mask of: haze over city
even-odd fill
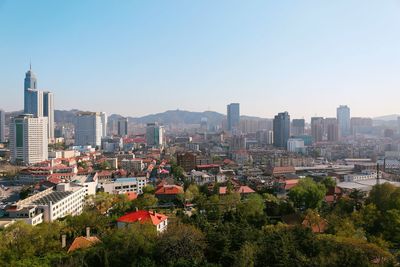
[[[0,85],[2,108],[8,111],[21,110],[23,105],[21,95],[23,88],[22,80],[31,60],[40,87],[55,93],[55,105],[57,109],[99,110],[129,116],[139,116],[178,108],[193,111],[211,110],[226,113],[226,103],[241,102],[241,114],[272,118],[277,112],[288,110],[292,117],[335,116],[337,106],[344,103],[352,108],[352,116],[372,117],[398,113],[400,56],[400,38],[396,33],[400,25],[400,5],[398,1],[385,1],[384,5],[378,1],[336,1],[332,2],[310,1],[295,2],[283,1],[253,1],[245,4],[240,1],[203,1],[195,2],[173,1],[119,1],[117,5],[109,1],[70,1],[66,2],[40,1],[0,1],[0,70],[3,79]]]

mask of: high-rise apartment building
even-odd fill
[[[160,126],[155,123],[148,123],[146,129],[146,142],[148,146],[153,147],[163,147],[165,144],[164,138],[165,140],[164,133],[165,131],[163,126]]]
[[[331,142],[335,142],[339,141],[339,132],[338,123],[336,118],[326,118],[324,122],[325,122],[325,129],[327,137],[327,141]]]
[[[54,133],[55,129],[54,122],[54,97],[53,93],[49,92],[45,91],[47,92],[43,92],[43,116],[48,118],[48,136],[49,140],[53,140],[54,138]]]
[[[324,118],[320,117],[312,117],[311,120],[311,133],[314,142],[320,142],[324,140]]]
[[[350,135],[350,109],[348,106],[342,105],[337,108],[337,117],[339,128],[339,138],[341,138],[346,137]]]
[[[127,136],[128,134],[128,119],[126,118],[121,118],[119,119],[118,120],[118,136]]]
[[[48,135],[47,137],[48,126],[47,117],[36,117],[30,114],[24,114],[12,119],[10,125],[10,133],[9,138],[10,142],[11,162],[16,163],[31,164],[44,161],[48,159]]]
[[[46,91],[42,91],[37,89],[37,80],[35,75],[31,69],[26,73],[24,83],[24,114],[31,114],[37,117],[48,117],[48,127],[47,134],[49,140],[54,140],[54,97],[53,93]]]
[[[289,112],[282,112],[275,116],[273,122],[273,134],[274,146],[280,148],[286,148],[287,146],[287,142],[290,136],[290,117],[288,113]]]
[[[101,141],[103,130],[102,120],[101,113],[97,112],[80,112],[76,114],[75,135],[75,145],[80,146],[89,145],[93,147],[101,147]]]
[[[104,112],[100,112],[101,119],[102,125],[102,137],[104,137],[108,136],[107,130],[108,120],[107,114]]]
[[[294,136],[304,135],[305,131],[305,120],[303,119],[294,119],[292,120],[291,131],[291,135]]]
[[[4,110],[0,109],[0,142],[5,142],[5,114]]]
[[[232,103],[228,105],[227,106],[227,130],[233,132],[238,130],[240,125],[240,107],[239,103]]]

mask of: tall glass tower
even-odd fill
[[[232,103],[228,105],[227,106],[227,127],[228,131],[235,131],[239,130],[240,116],[240,107],[239,103]]]
[[[30,68],[26,73],[24,81],[24,113],[29,113],[31,112],[31,108],[29,107],[30,103],[30,98],[31,100],[30,93],[30,89],[36,90],[37,88],[37,80],[35,75],[32,71],[31,69],[31,65],[30,64]]]

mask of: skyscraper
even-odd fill
[[[48,138],[47,133],[48,129],[47,122],[47,118],[43,117],[36,117],[30,114],[24,114],[12,119],[10,125],[10,134],[9,138],[10,142],[11,162],[15,163],[32,164],[44,161],[48,159]]]
[[[108,121],[107,114],[104,112],[100,112],[101,119],[102,125],[102,137],[106,137],[107,135],[107,131]]]
[[[314,142],[319,142],[323,141],[324,137],[324,118],[320,117],[312,117],[311,120],[311,133]]]
[[[286,148],[287,146],[287,141],[289,140],[290,134],[290,117],[288,113],[289,112],[282,112],[275,116],[273,122],[273,134],[274,146],[280,148]]]
[[[339,129],[339,138],[341,138],[346,137],[350,135],[350,109],[348,106],[342,105],[337,108],[337,117]]]
[[[238,130],[239,129],[240,119],[240,107],[239,103],[232,103],[228,105],[227,106],[227,127],[228,131],[232,131],[233,132]]]
[[[4,110],[0,109],[0,142],[5,142],[5,114]]]
[[[76,114],[75,135],[75,145],[80,146],[90,145],[90,146],[94,147],[98,146],[99,147],[101,146],[102,130],[103,126],[102,125],[102,120],[101,113],[97,112],[81,112]]]
[[[127,136],[128,134],[128,119],[126,118],[121,118],[119,119],[118,120],[118,136]]]
[[[155,123],[148,123],[146,129],[146,140],[147,146],[152,147],[163,147],[165,142],[164,139],[164,131],[165,131],[163,126],[160,126]]]
[[[339,140],[339,136],[338,123],[336,118],[326,118],[325,121],[325,127],[327,135],[327,141],[332,142],[336,142]]]
[[[27,113],[29,113],[26,111],[30,108],[26,105],[29,103],[28,96],[28,90],[31,89],[36,90],[37,88],[37,80],[35,75],[31,69],[31,65],[30,68],[26,73],[24,81],[24,112]]]
[[[54,121],[54,100],[53,93],[49,92],[45,91],[47,92],[43,92],[43,116],[48,118],[48,136],[49,140],[53,140],[54,138],[54,128],[55,130]]]
[[[297,136],[304,135],[305,129],[305,120],[303,119],[294,119],[292,120],[291,131],[291,135],[293,136]]]
[[[53,93],[46,91],[45,92],[37,89],[37,79],[30,66],[30,70],[26,73],[24,83],[24,114],[31,114],[37,117],[46,117],[48,120],[48,127],[47,134],[49,140],[54,140],[54,98]]]

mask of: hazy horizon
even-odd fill
[[[398,106],[400,78],[400,37],[395,34],[400,26],[399,1],[376,2],[372,1],[341,1],[329,2],[311,1],[294,3],[287,1],[272,2],[256,1],[245,3],[238,1],[203,1],[199,2],[163,1],[136,2],[80,1],[59,2],[45,1],[0,1],[0,37],[0,70],[2,75],[0,108],[9,111],[21,110],[23,106],[23,80],[30,61],[38,80],[38,88],[52,91],[55,95],[55,108],[59,110],[76,109],[98,111],[135,117],[177,109],[200,112],[210,110],[225,114],[227,103],[237,102],[241,103],[241,114],[269,118],[282,111],[288,111],[292,118],[309,118],[313,116],[336,117],[336,107],[344,104],[350,107],[352,116],[374,117],[400,113]]]

